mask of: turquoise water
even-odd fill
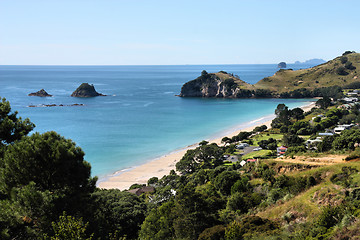
[[[222,70],[236,74],[249,83],[254,83],[264,77],[272,75],[278,70],[276,65],[266,64],[261,65],[151,66],[0,66],[0,95],[10,101],[13,109],[18,111],[20,116],[27,117],[36,124],[35,131],[42,132],[54,130],[67,138],[73,139],[86,153],[85,159],[92,164],[92,174],[102,177],[113,172],[140,164],[175,150],[203,140],[212,138],[236,126],[272,114],[278,103],[284,103],[291,107],[304,105],[311,100],[297,99],[215,99],[181,98],[173,96],[180,92],[182,84],[197,77],[203,69],[213,73]],[[87,98],[73,98],[69,96],[83,81],[93,84],[98,92],[109,95],[105,97]],[[29,108],[28,105],[55,104],[62,104],[67,105],[76,103],[82,104],[86,106],[72,107],[45,107]],[[28,97],[28,93],[37,91],[42,88],[54,96],[50,98]],[[292,69],[304,68],[304,65],[292,65]]]

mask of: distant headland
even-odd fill
[[[180,94],[177,96],[184,97],[226,98],[305,98],[320,97],[324,95],[324,91],[334,91],[337,89],[345,88],[350,84],[360,83],[358,69],[360,69],[360,54],[352,51],[346,51],[343,55],[327,62],[311,68],[298,70],[286,69],[281,69],[272,76],[264,78],[255,84],[252,85],[241,80],[238,76],[222,71],[215,73],[208,73],[204,70],[199,77],[186,83],[182,86]]]
[[[326,62],[324,59],[314,58],[315,59],[310,59],[303,62],[297,61],[296,60],[294,64],[306,64],[317,65],[322,64]]]

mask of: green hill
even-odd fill
[[[242,80],[237,76],[223,71],[216,73],[207,73],[205,70],[199,77],[184,84],[179,95],[182,97],[231,98],[271,97],[294,98],[302,98],[317,97],[326,95],[333,97],[340,93],[342,87],[355,82],[360,82],[359,73],[356,71],[360,71],[360,54],[348,51],[341,56],[327,62],[311,68],[298,70],[286,69],[281,69],[272,76],[264,78],[255,84],[252,85]],[[338,86],[341,88],[328,89],[323,89],[334,86]],[[333,92],[329,95],[328,92]]]
[[[294,71],[290,69],[281,69],[272,76],[263,79],[254,85],[255,88],[260,89],[267,89],[279,93],[292,91],[298,89],[304,88],[312,90],[316,88],[335,86],[344,86],[348,84],[359,80],[360,75],[358,71],[360,71],[360,54],[352,52],[336,58],[325,63],[311,68],[298,70]]]

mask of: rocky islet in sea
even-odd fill
[[[71,97],[90,97],[103,96],[107,96],[96,91],[94,85],[91,85],[87,83],[82,83],[71,95]]]
[[[42,89],[38,91],[33,93],[28,94],[28,96],[32,96],[45,97],[50,97],[54,96],[49,94],[43,89]]]

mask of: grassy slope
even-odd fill
[[[345,162],[343,163],[315,168],[305,171],[292,172],[287,174],[293,176],[313,176],[317,173],[323,176],[324,180],[319,184],[296,196],[286,201],[279,201],[274,205],[270,206],[263,210],[257,213],[258,216],[271,219],[281,220],[284,215],[289,212],[295,212],[300,213],[302,218],[310,219],[316,217],[320,212],[322,207],[326,205],[326,199],[328,198],[332,201],[342,200],[345,196],[344,191],[340,191],[344,188],[333,183],[329,180],[332,174],[341,172],[341,167],[348,166],[354,167],[360,170],[360,162]],[[353,183],[359,185],[360,183],[360,175],[357,173],[353,175]],[[317,198],[313,197],[317,194]]]
[[[272,76],[261,80],[253,86],[257,88],[269,89],[280,93],[289,91],[294,90],[300,88],[308,88],[310,89],[337,85],[342,86],[348,84],[357,80],[358,82],[360,79],[360,54],[358,53],[347,54],[348,61],[352,63],[356,68],[355,70],[346,70],[349,74],[345,76],[336,74],[336,70],[339,66],[343,66],[340,61],[340,56],[326,63],[316,66],[312,68],[299,70],[295,71],[289,70],[281,70],[277,72]]]
[[[236,84],[237,84],[240,89],[244,89],[253,90],[256,88],[254,86],[240,79],[235,77],[228,74],[222,73],[223,72],[219,72],[217,73],[213,73],[223,81],[227,79],[233,79]]]

